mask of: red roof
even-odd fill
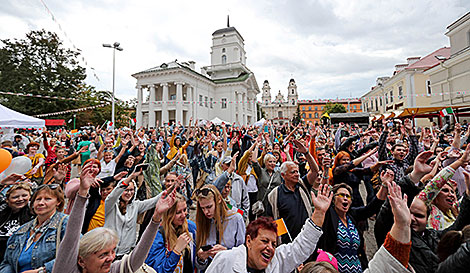
[[[48,126],[61,126],[65,125],[65,120],[63,119],[46,119],[45,121],[45,125]]]
[[[410,65],[405,68],[406,70],[415,69],[428,69],[435,66],[441,62],[443,61],[438,59],[434,56],[441,56],[447,59],[450,57],[450,47],[444,47],[437,50],[422,58],[418,61]]]

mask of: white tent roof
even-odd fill
[[[223,123],[227,124],[229,123],[225,121],[220,119],[221,118],[216,117],[210,121],[212,122],[212,123],[216,125],[221,125]]]
[[[40,128],[45,127],[45,120],[40,119],[36,118],[17,112],[6,107],[0,104],[0,127],[3,128],[7,127],[8,128]]]
[[[263,125],[266,120],[264,119],[266,118],[263,118],[253,124],[253,126],[258,127],[264,126]]]

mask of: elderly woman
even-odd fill
[[[117,232],[119,240],[116,251],[118,258],[120,258],[125,254],[129,253],[136,243],[137,218],[139,214],[153,208],[161,195],[142,201],[135,199],[135,194],[137,190],[137,185],[134,179],[143,172],[137,170],[124,180],[118,183],[111,193],[107,197],[105,201],[105,220],[104,227],[115,230]]]
[[[158,272],[194,272],[195,256],[195,246],[194,241],[196,237],[196,226],[194,222],[186,219],[187,214],[187,208],[186,201],[183,195],[176,193],[176,203],[167,211],[163,215],[163,220],[160,228],[150,250],[145,263],[152,267]]]
[[[83,223],[88,191],[95,180],[91,166],[85,166],[81,175],[79,190],[70,217],[70,225],[67,226],[65,236],[59,248],[57,256],[57,262],[54,266],[52,272],[61,273],[65,272],[70,273],[106,273],[110,272],[115,273],[121,272],[128,273],[134,272],[142,266],[155,236],[163,213],[173,206],[175,199],[174,193],[168,193],[165,191],[156,206],[154,215],[151,223],[146,230],[142,238],[130,255],[125,257],[123,261],[118,261],[112,262],[115,258],[115,250],[119,241],[118,235],[113,230],[101,227],[90,231],[80,238],[80,229]]]
[[[332,187],[334,196],[333,201],[326,215],[323,229],[325,232],[318,242],[318,248],[333,254],[337,258],[339,272],[361,272],[366,268],[368,263],[364,248],[364,240],[362,236],[362,231],[356,228],[357,222],[367,219],[373,215],[378,213],[387,196],[387,183],[393,182],[393,172],[389,170],[381,172],[381,180],[384,184],[370,203],[364,207],[351,207],[353,195],[353,191],[351,187],[343,182]]]
[[[64,195],[58,183],[39,186],[31,198],[31,203],[32,209],[37,216],[31,221],[19,228],[8,240],[8,247],[5,253],[4,260],[0,266],[0,273],[13,272],[27,272],[29,273],[50,272],[55,261],[56,253],[56,243],[64,234],[68,219],[66,215],[61,212],[64,206]]]
[[[220,193],[214,185],[206,185],[195,191],[197,199],[196,219],[197,231],[196,249],[198,258],[196,264],[199,270],[203,270],[208,266],[212,259],[218,252],[238,246],[244,243],[245,237],[245,224],[242,216],[238,213],[229,211],[229,210]]]
[[[302,230],[292,243],[288,244],[283,244],[277,247],[277,225],[272,218],[265,217],[261,217],[249,224],[246,230],[246,243],[227,251],[223,251],[217,254],[211,264],[207,269],[206,273],[230,272],[263,272],[267,273],[282,272],[292,272],[310,256],[314,252],[317,243],[322,234],[322,226],[325,215],[331,202],[332,196],[328,186],[320,186],[317,196],[312,193],[312,199],[315,209],[311,217],[307,219]]]
[[[25,183],[21,183],[12,186],[6,193],[6,199],[0,203],[0,260],[3,260],[4,254],[7,247],[7,239],[24,224],[32,219],[33,215],[28,205],[32,191],[30,186]]]

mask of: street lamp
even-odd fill
[[[114,128],[115,120],[115,52],[116,50],[121,51],[124,49],[121,47],[119,42],[115,42],[113,45],[109,44],[103,44],[103,47],[112,48],[113,50],[113,75],[112,94],[112,115],[111,119],[112,125]]]

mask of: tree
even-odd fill
[[[298,105],[296,111],[292,120],[293,125],[295,126],[299,124],[301,122],[302,118],[300,110],[300,108]]]
[[[341,104],[337,103],[334,104],[328,101],[324,108],[322,115],[326,113],[330,114],[331,113],[346,113],[347,111],[345,107]]]
[[[262,108],[259,102],[256,102],[257,112],[257,120],[259,120],[263,118],[266,118],[266,114]]]
[[[27,32],[25,39],[8,39],[2,40],[3,46],[0,50],[0,90],[16,93],[22,93],[45,96],[57,96],[71,98],[84,97],[79,94],[83,87],[86,76],[86,69],[80,66],[77,60],[80,53],[63,47],[62,42],[55,33],[43,30]],[[62,111],[79,107],[81,102],[70,100],[35,98],[11,95],[2,97],[2,103],[12,109],[30,115]]]

